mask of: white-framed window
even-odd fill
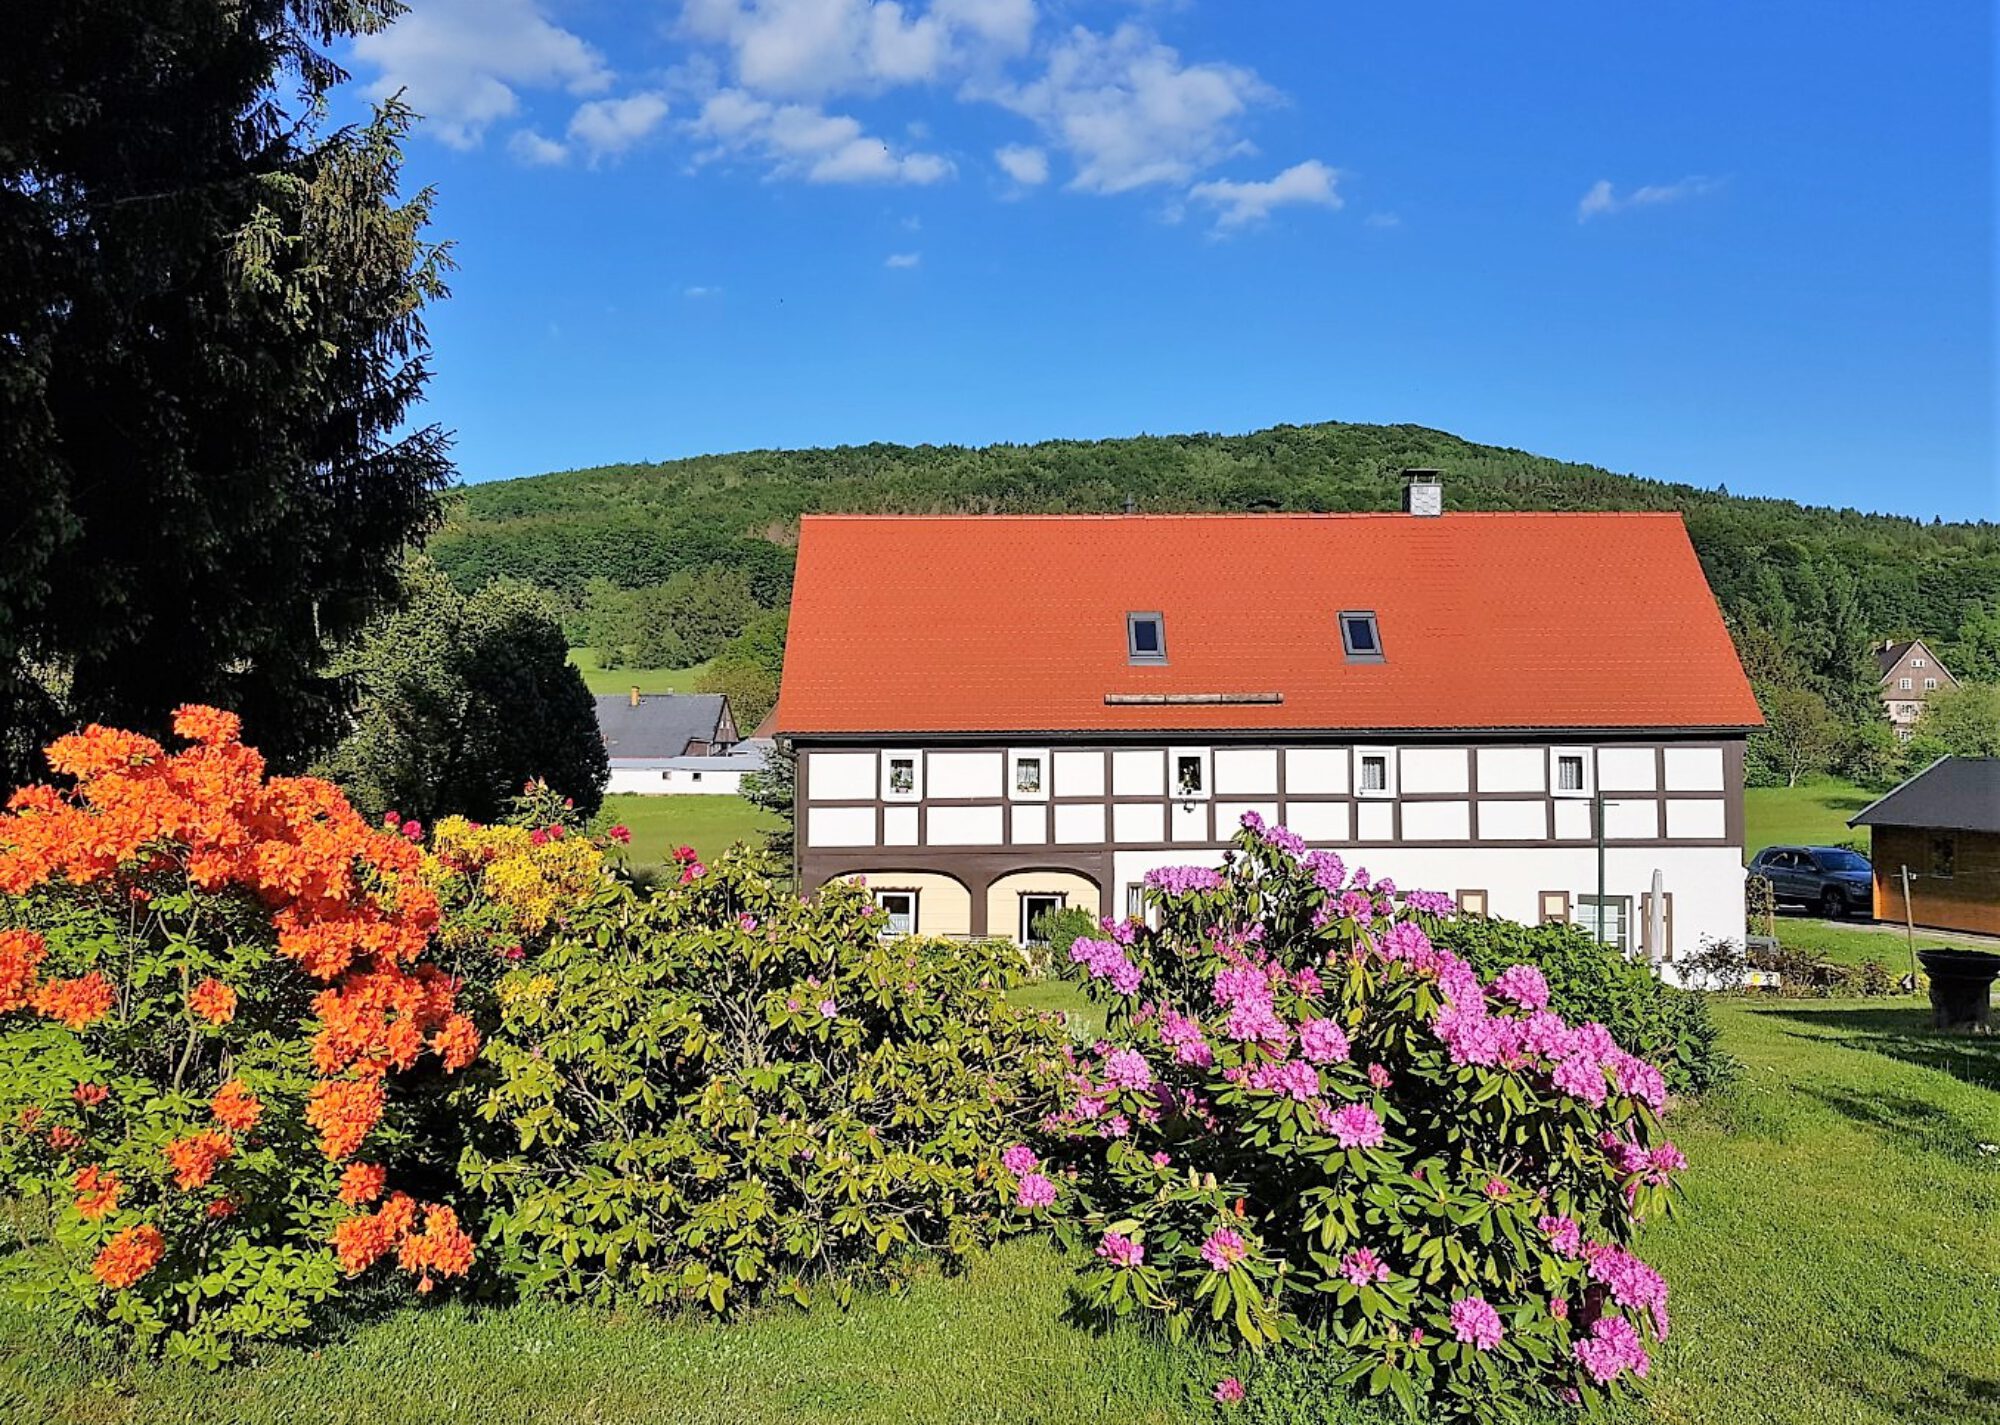
[[[886,802],[919,802],[923,796],[923,754],[919,749],[885,750],[882,754],[880,797]]]
[[[1396,796],[1397,778],[1397,761],[1394,749],[1385,747],[1360,747],[1355,750],[1355,788],[1357,796],[1365,798],[1390,798]]]
[[[1382,662],[1384,658],[1377,617],[1373,611],[1341,611],[1339,618],[1344,657],[1350,662]]]
[[[1926,691],[1936,691],[1939,685],[1938,679],[1934,677],[1926,677],[1924,680],[1924,687]]]
[[[1050,795],[1051,767],[1050,755],[1046,749],[1026,749],[1016,748],[1009,751],[1007,764],[1008,794],[1011,801],[1047,801]]]
[[[1591,795],[1594,787],[1594,760],[1588,747],[1552,747],[1549,753],[1549,785],[1553,796],[1560,798],[1586,797]]]
[[[880,933],[888,938],[917,934],[919,894],[916,890],[889,890],[877,889],[874,894],[875,901],[885,914],[885,922]]]
[[[1127,613],[1128,662],[1135,664],[1166,664],[1167,658],[1163,612],[1143,611]]]
[[[1125,892],[1125,915],[1128,920],[1143,921],[1147,912],[1144,899],[1144,888],[1142,883],[1126,883]]]
[[[1922,657],[1913,657],[1910,661],[1909,666],[1913,669],[1924,669],[1927,665],[1927,661]]]
[[[697,783],[703,781],[703,773],[699,771],[694,771],[690,773],[690,781]]]
[[[1909,691],[1913,689],[1914,685],[1914,680],[1910,677],[1903,677],[1899,679],[1899,689],[1903,691]]]
[[[1631,896],[1609,896],[1581,895],[1576,898],[1575,922],[1603,943],[1627,954],[1630,950],[1631,912]]]
[[[1024,892],[1019,895],[1018,939],[1021,944],[1040,943],[1040,938],[1035,929],[1036,923],[1046,915],[1065,908],[1067,898],[1065,893],[1048,893]]]
[[[1167,792],[1170,799],[1181,801],[1208,800],[1212,789],[1212,772],[1210,750],[1202,747],[1174,747],[1169,749],[1167,765]]]

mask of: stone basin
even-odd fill
[[[1991,1033],[1991,987],[2000,974],[2000,955],[1982,951],[1944,948],[1921,949],[1916,956],[1929,979],[1933,1029],[1978,1033]]]

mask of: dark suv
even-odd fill
[[[1758,852],[1749,865],[1749,874],[1769,879],[1776,903],[1803,905],[1832,920],[1852,913],[1873,914],[1872,866],[1866,857],[1845,848],[1805,846],[1769,846]]]

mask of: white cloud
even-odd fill
[[[701,300],[722,295],[722,288],[718,286],[698,285],[684,287],[683,296],[690,300]]]
[[[644,91],[620,98],[589,101],[579,106],[569,124],[567,132],[570,140],[587,150],[593,159],[622,153],[657,127],[668,113],[668,101],[657,92]]]
[[[715,153],[751,154],[770,162],[773,173],[827,183],[863,182],[929,184],[953,175],[951,160],[930,152],[895,152],[884,139],[867,134],[852,116],[827,114],[816,106],[797,104],[776,105],[740,90],[726,89],[708,98],[692,127],[696,134],[713,142]]]
[[[1300,204],[1332,208],[1341,208],[1343,201],[1336,190],[1337,172],[1318,160],[1307,160],[1282,171],[1269,180],[1246,182],[1220,180],[1196,184],[1188,191],[1190,199],[1217,207],[1215,226],[1218,231],[1234,230],[1264,221],[1275,207]]]
[[[568,159],[568,149],[563,143],[548,138],[532,128],[516,130],[509,138],[508,150],[518,161],[531,166],[551,166],[563,164]]]
[[[1025,186],[1040,185],[1048,180],[1049,166],[1046,152],[1038,147],[1019,145],[1007,145],[997,150],[994,156],[997,163],[1006,174],[1017,183]]]
[[[1270,100],[1274,94],[1251,70],[1224,63],[1183,64],[1178,53],[1140,26],[1127,23],[1107,37],[1078,26],[1051,49],[1045,73],[1031,83],[994,88],[987,96],[1035,121],[1054,144],[1070,153],[1077,167],[1070,186],[1086,192],[1116,193],[1154,184],[1187,182],[1203,169],[1247,148],[1236,132],[1236,121],[1251,104]]]
[[[921,260],[921,253],[916,252],[890,254],[885,260],[884,266],[891,269],[909,269],[919,267]]]
[[[951,72],[1025,49],[1035,22],[1034,0],[935,0],[927,7],[890,0],[684,0],[681,26],[689,36],[728,47],[737,84],[751,91],[780,98],[821,99],[837,94],[936,81]]]
[[[579,96],[603,91],[612,78],[601,56],[580,37],[544,18],[536,0],[424,0],[386,29],[354,40],[355,58],[378,72],[366,91],[377,99],[404,90],[411,105],[428,119],[428,131],[453,148],[477,147],[489,125],[519,110],[518,88],[558,88]]]
[[[1644,185],[1623,196],[1618,196],[1610,180],[1599,179],[1578,203],[1577,219],[1580,223],[1635,207],[1658,206],[1708,194],[1722,186],[1719,180],[1700,175],[1692,175],[1673,183]]]

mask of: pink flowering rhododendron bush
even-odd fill
[[[1013,1183],[998,1157],[1047,1112],[1061,1048],[1055,1026],[1006,1000],[1021,963],[1012,946],[883,937],[884,917],[863,886],[833,882],[802,899],[764,856],[738,851],[707,865],[685,848],[653,889],[607,876],[544,946],[536,942],[496,987],[500,1018],[486,1055],[491,1080],[475,1110],[490,1132],[462,1161],[463,1179],[487,1200],[486,1241],[524,1288],[592,1300],[703,1304],[720,1312],[773,1293],[805,1303],[824,1293],[843,1301],[856,1284],[894,1282],[925,1257],[957,1258],[1027,1220],[1010,1206]]]
[[[440,905],[424,879],[416,834],[365,824],[334,786],[314,779],[270,777],[228,712],[188,706],[174,720],[185,747],[173,752],[138,734],[93,726],[49,746],[49,762],[63,784],[21,788],[0,817],[0,1185],[31,1248],[8,1263],[16,1291],[88,1328],[214,1365],[240,1342],[296,1334],[355,1277],[396,1272],[421,1291],[470,1270],[476,1247],[449,1204],[389,1165],[426,1156],[405,1097],[406,1081],[455,1075],[478,1056],[481,1036],[457,1003],[458,983],[431,958]]]
[[[1668,1209],[1681,1156],[1662,1135],[1663,1078],[1594,1023],[1570,1024],[1547,1008],[1548,988],[1535,966],[1513,965],[1486,982],[1430,938],[1450,899],[1397,889],[1250,817],[1224,869],[1170,868],[1148,877],[1156,929],[1128,923],[1070,946],[1070,972],[1109,1007],[1108,1041],[1076,1053],[1042,1139],[1014,1144],[1005,1159],[1019,1212],[1079,1222],[1093,1256],[1081,1289],[1096,1308],[1155,1317],[1172,1333],[1255,1347],[1290,1341],[1336,1348],[1353,1360],[1342,1379],[1369,1393],[1390,1393],[1411,1411],[1487,1417],[1615,1396],[1649,1372],[1651,1347],[1668,1332],[1667,1285],[1629,1250],[1635,1223]]]

